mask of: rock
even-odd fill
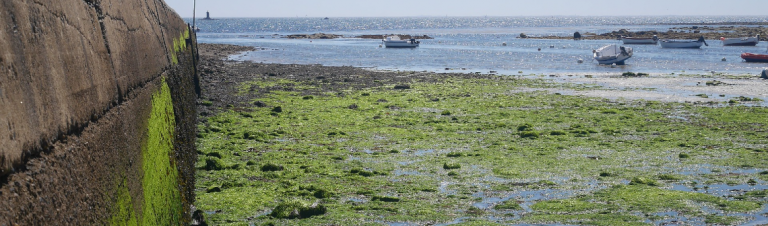
[[[575,32],[573,37],[575,38],[573,39],[581,39],[582,37],[580,33],[579,32]]]
[[[192,216],[192,220],[191,225],[198,226],[207,226],[207,224],[205,220],[204,212],[201,210],[195,210]]]
[[[266,103],[265,103],[261,101],[257,101],[253,103],[255,104],[254,105],[258,107],[265,107],[267,106]]]
[[[395,84],[394,89],[409,89],[411,88],[409,84],[402,84],[400,85],[396,85]]]
[[[520,33],[519,37],[522,38],[528,38],[528,36],[524,33]]]
[[[294,200],[290,201],[284,202],[275,207],[270,215],[275,218],[289,219],[300,218],[308,218],[313,216],[322,215],[327,212],[327,208],[325,206],[316,203],[312,205],[308,206],[301,201]]]
[[[760,78],[764,79],[768,79],[768,69],[764,69],[762,72],[762,73]]]
[[[288,217],[289,219],[298,218],[300,217],[300,214],[298,209],[293,209],[295,210],[291,211]]]
[[[220,187],[218,186],[215,186],[207,188],[206,192],[209,193],[213,193],[220,192],[222,191]]]
[[[311,35],[305,34],[298,34],[290,35],[286,36],[286,38],[291,39],[334,39],[339,38],[344,36],[340,35],[330,34],[320,33],[316,33]]]
[[[204,167],[205,170],[220,170],[224,169],[224,164],[222,160],[217,158],[207,158],[205,161],[206,163]]]
[[[268,163],[264,165],[259,169],[263,172],[269,172],[282,171],[284,170],[284,166],[271,163]]]
[[[627,30],[625,29],[621,29],[618,31],[614,31],[611,33],[616,34],[624,34],[631,33]]]
[[[299,211],[299,216],[302,218],[308,218],[313,216],[322,215],[326,213],[328,209],[324,206],[316,203],[308,207],[300,208]]]

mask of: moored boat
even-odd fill
[[[768,54],[760,54],[746,53],[742,53],[741,56],[741,58],[748,62],[768,62]]]
[[[622,37],[622,40],[624,44],[657,44],[659,39],[655,34],[652,38],[644,38],[626,37]]]
[[[672,40],[666,39],[659,42],[660,43],[662,48],[699,48],[703,45],[709,46],[708,45],[703,36],[696,40]]]
[[[632,48],[628,47],[618,46],[614,44],[610,45],[604,46],[596,50],[593,50],[593,55],[594,59],[598,61],[599,64],[609,64],[624,65],[626,60],[632,57],[633,53]]]
[[[403,40],[401,40],[399,36],[390,36],[383,40],[382,40],[386,48],[414,48],[419,46],[420,42],[415,39]]]
[[[721,37],[721,41],[722,41],[724,46],[756,46],[759,42],[759,40],[760,36],[758,35],[754,37],[733,38],[727,38]]]

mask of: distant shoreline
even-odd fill
[[[372,35],[360,35],[348,37],[343,35],[319,33],[313,34],[295,34],[282,36],[280,37],[291,39],[327,39],[346,38],[350,38],[373,39],[383,39],[390,36],[397,36],[401,39],[433,39],[435,38],[425,35],[418,35],[396,34]]]
[[[702,36],[706,39],[711,40],[716,40],[722,37],[729,38],[752,37],[760,35],[760,41],[768,41],[768,28],[761,26],[757,27],[739,26],[718,26],[716,27],[691,25],[683,27],[673,27],[665,31],[652,30],[638,31],[630,31],[626,29],[621,29],[608,33],[598,34],[586,32],[580,34],[582,40],[613,40],[622,37],[631,37],[648,38],[656,36],[662,39],[697,39]],[[383,39],[388,36],[396,35],[403,39],[435,39],[427,35],[388,34],[375,34],[348,36],[336,34],[315,33],[313,34],[295,34],[280,36],[281,38],[296,39],[326,39],[349,38],[376,39]],[[538,39],[574,39],[574,36],[531,36],[521,33],[517,38]]]
[[[716,40],[722,37],[727,38],[753,37],[760,34],[760,41],[768,41],[768,28],[763,27],[731,26],[719,26],[715,27],[690,25],[685,27],[673,27],[665,31],[650,30],[640,31],[630,31],[626,29],[622,29],[608,33],[599,34],[591,33],[580,33],[582,40],[613,40],[625,37],[649,38],[656,36],[660,39],[696,39],[703,36],[706,40]],[[574,39],[574,36],[542,36],[538,37],[521,34],[519,38],[540,39]]]

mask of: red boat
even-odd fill
[[[741,55],[741,59],[742,58],[748,62],[768,62],[768,54],[758,54],[748,53],[744,53],[742,54]]]

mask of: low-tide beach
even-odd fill
[[[766,80],[749,75],[705,74],[655,74],[633,77],[619,74],[571,75],[511,75],[373,70],[366,68],[289,64],[269,64],[230,60],[227,54],[255,50],[251,47],[213,44],[200,44],[202,96],[199,100],[197,197],[196,206],[209,224],[298,225],[659,225],[684,223],[690,225],[759,225],[768,223],[765,192],[768,188],[768,147],[764,121]]]

